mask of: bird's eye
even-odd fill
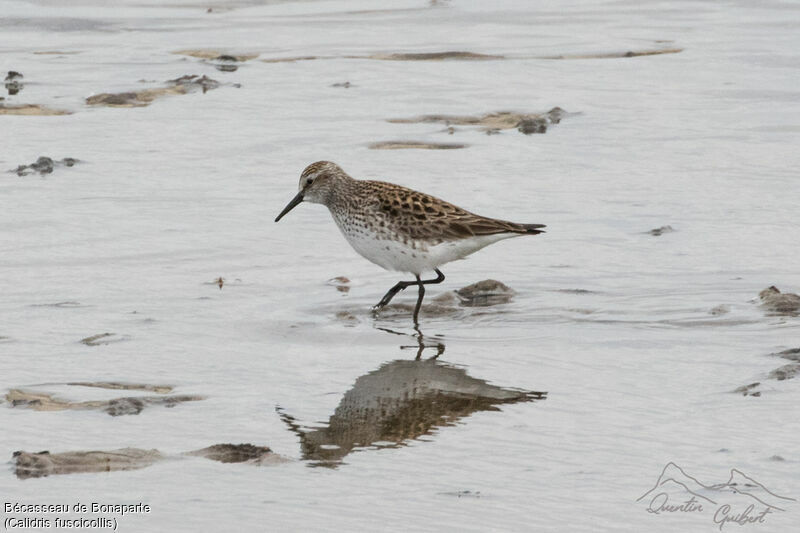
[[[308,178],[306,181],[307,184],[311,184],[313,182],[313,178]]]

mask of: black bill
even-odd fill
[[[303,201],[303,192],[301,191],[293,198],[276,218],[274,222],[277,222],[285,215],[295,207]]]

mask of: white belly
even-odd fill
[[[390,237],[389,233],[383,234],[375,233],[363,228],[348,227],[336,222],[349,244],[363,257],[387,270],[407,272],[417,275],[433,270],[444,264],[467,256],[494,242],[519,235],[512,233],[470,237],[456,241],[446,241],[433,246],[423,241],[409,241],[405,243]]]

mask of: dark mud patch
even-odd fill
[[[21,80],[24,76],[19,72],[15,71],[8,71],[6,76],[4,79],[4,86],[9,96],[13,96],[18,94],[24,87],[24,86]]]
[[[544,133],[550,125],[558,124],[563,118],[572,114],[565,111],[558,106],[545,113],[523,113],[504,111],[475,116],[465,115],[451,115],[433,114],[407,118],[395,118],[386,120],[391,123],[401,124],[424,123],[440,123],[450,126],[460,125],[467,126],[478,126],[486,132],[496,132],[500,130],[515,128],[524,133]]]
[[[221,291],[227,280],[221,276],[219,276],[219,277],[211,281],[204,282],[203,284],[206,285],[212,285],[217,286]]]
[[[721,304],[709,310],[709,314],[713,316],[721,316],[730,312],[730,307],[726,305],[722,304]]]
[[[283,409],[277,408],[281,418],[300,441],[302,457],[313,466],[336,466],[352,451],[399,447],[423,436],[435,434],[437,429],[455,425],[473,413],[481,411],[500,411],[500,405],[545,400],[547,393],[500,387],[467,375],[466,370],[437,360],[399,360],[386,363],[376,370],[358,378],[350,390],[346,392],[324,427],[306,428]]]
[[[771,315],[784,316],[796,316],[800,315],[800,296],[792,293],[782,293],[776,286],[771,286],[759,292],[759,298],[761,302],[761,306]]]
[[[796,362],[800,362],[800,348],[794,348],[771,354],[771,355],[779,357]]]
[[[584,59],[613,59],[630,58],[668,54],[674,54],[682,52],[684,48],[665,48],[667,49],[644,50],[631,50],[623,52],[594,53],[582,54],[568,54],[552,56],[540,56],[541,59],[567,60]]]
[[[186,75],[175,79],[166,81],[167,86],[163,87],[143,89],[138,91],[115,93],[102,93],[91,96],[86,99],[86,104],[96,106],[100,105],[111,107],[143,107],[149,105],[152,101],[165,96],[187,94],[200,91],[204,93],[222,86],[222,83],[206,76],[192,75]],[[238,87],[237,83],[230,86]]]
[[[298,56],[262,59],[261,61],[268,63],[278,63],[315,60],[346,59],[376,60],[383,61],[444,61],[448,60],[465,61],[479,61],[507,59],[503,56],[497,55],[476,53],[467,51],[439,51],[435,52],[426,52],[406,53],[402,52],[392,53],[375,53],[364,55],[317,56]]]
[[[432,317],[453,316],[462,312],[467,308],[487,307],[509,303],[517,292],[497,280],[487,279],[456,290],[444,292],[432,298],[424,300],[420,312],[423,316]],[[413,312],[416,305],[416,300],[412,303],[400,302],[390,304],[382,309],[391,312]],[[413,291],[415,287],[411,285],[406,291]]]
[[[260,61],[267,63],[291,63],[301,61],[306,61],[324,59],[334,59],[335,57],[308,56],[307,56],[296,56],[292,57],[274,58],[264,59]]]
[[[459,300],[454,291],[448,291],[430,299],[426,298],[423,302],[420,312],[420,316],[431,318],[440,317],[455,317],[464,313],[465,310],[459,305]],[[405,315],[413,313],[416,305],[416,301],[414,298],[413,302],[393,302],[379,310],[382,317],[391,316],[396,314]],[[407,290],[412,290],[415,288],[411,287]]]
[[[164,455],[156,449],[148,450],[133,448],[123,448],[109,451],[88,451],[68,452],[52,454],[48,451],[32,453],[21,451],[14,452],[12,459],[14,463],[16,476],[21,479],[44,477],[52,475],[130,470],[144,468],[164,459]]]
[[[535,134],[542,134],[546,133],[549,123],[547,119],[543,117],[536,117],[538,118],[524,119],[519,122],[517,126],[517,130],[526,135]],[[492,132],[497,130],[488,130]]]
[[[193,57],[201,59],[208,63],[221,72],[234,72],[238,70],[240,63],[257,58],[259,54],[255,53],[232,53],[216,50],[199,49],[197,50],[183,50],[172,52],[175,54]]]
[[[55,160],[46,156],[40,156],[35,162],[27,165],[20,165],[15,169],[14,169],[9,172],[14,172],[21,177],[36,173],[43,176],[52,173],[56,168],[63,167],[72,167],[80,161],[79,159],[69,157],[59,160]]]
[[[171,52],[174,54],[209,60],[220,60],[227,61],[244,62],[250,60],[255,59],[260,55],[257,53],[234,53],[226,51],[210,49],[187,49]]]
[[[790,363],[783,365],[771,371],[767,376],[768,379],[774,379],[779,381],[793,379],[800,375],[800,347],[770,354],[770,356],[779,358],[790,361]]]
[[[759,382],[753,382],[753,383],[736,388],[733,392],[745,396],[761,397],[761,391],[757,390],[761,383]]]
[[[443,150],[458,149],[466,148],[469,145],[456,143],[437,143],[418,141],[386,141],[384,142],[376,142],[369,145],[370,149],[392,150],[409,149]]]
[[[219,444],[184,453],[185,455],[202,457],[223,463],[244,463],[254,465],[268,465],[285,463],[291,461],[287,458],[275,453],[268,447],[249,444]]]
[[[148,105],[157,98],[170,95],[178,95],[187,93],[185,87],[181,86],[146,89],[138,91],[118,93],[102,93],[88,97],[85,102],[89,105],[101,105],[111,107],[143,107]]]
[[[79,342],[88,346],[100,346],[124,341],[130,338],[127,336],[121,336],[114,333],[109,333],[107,332],[94,335],[81,339]]]
[[[581,289],[577,288],[575,289],[569,288],[571,289],[556,289],[552,292],[556,292],[568,294],[584,295],[591,294],[599,294],[595,291],[585,289]]]
[[[620,52],[591,53],[583,54],[567,54],[547,56],[522,55],[516,56],[509,56],[494,54],[486,54],[467,51],[404,52],[379,52],[363,55],[313,56],[298,56],[262,59],[261,61],[268,63],[277,63],[316,60],[347,59],[354,59],[388,61],[480,61],[537,59],[556,60],[583,59],[607,59],[630,58],[666,54],[672,54],[682,52],[682,48],[664,48],[651,50],[632,50]]]
[[[115,382],[73,382],[65,384],[72,387],[92,387],[113,390],[138,390],[158,393],[161,396],[149,396],[123,397],[106,400],[75,401],[57,397],[55,394],[22,389],[10,389],[5,396],[5,400],[14,408],[19,407],[32,409],[38,411],[89,410],[96,410],[103,411],[112,416],[135,415],[139,413],[149,406],[157,406],[172,407],[185,402],[205,400],[205,397],[196,395],[175,395],[169,396],[163,395],[173,390],[171,386],[165,385],[131,384]]]
[[[660,236],[664,234],[669,233],[675,232],[675,230],[671,225],[666,225],[658,228],[652,229],[644,233],[654,236]]]
[[[484,54],[465,51],[445,51],[443,52],[402,53],[374,54],[365,57],[369,59],[395,61],[434,61],[455,60],[480,61],[506,59],[501,55]]]
[[[106,451],[79,451],[56,453],[45,451],[33,453],[22,451],[14,452],[12,458],[16,476],[21,479],[45,477],[55,475],[133,470],[145,468],[166,459],[177,459],[183,456],[197,456],[224,463],[243,463],[257,466],[282,464],[292,460],[273,452],[269,448],[250,444],[219,444],[173,456],[165,454],[156,449],[124,448]]]
[[[70,51],[48,50],[43,51],[34,51],[33,54],[36,55],[73,55],[80,54],[82,51]]]
[[[217,6],[207,8],[206,13],[209,14],[225,13],[237,9],[237,6],[221,6],[217,5]]]
[[[765,376],[764,380],[771,380],[782,381],[797,378],[800,374],[800,348],[795,348],[769,354],[770,357],[777,357],[791,362],[780,366],[771,371]],[[754,382],[737,388],[732,392],[741,394],[745,396],[761,396],[762,390],[761,391],[762,381]]]
[[[779,381],[796,378],[800,371],[800,363],[789,363],[773,370],[767,375],[767,379],[774,379]]]
[[[340,323],[345,327],[354,327],[358,325],[360,321],[353,313],[346,311],[339,311],[335,313],[335,320]]]
[[[239,66],[236,59],[231,56],[220,56],[217,60],[211,63],[216,69],[222,72],[234,72],[238,70]]]
[[[498,280],[487,279],[462,288],[455,291],[461,305],[468,307],[482,307],[508,303],[517,292]]]
[[[170,385],[158,385],[135,383],[113,382],[70,382],[66,385],[73,386],[77,386],[97,388],[112,390],[136,390],[152,392],[160,394],[166,394],[173,391],[174,387]]]
[[[332,286],[336,287],[337,291],[344,293],[348,293],[350,289],[350,285],[351,281],[347,277],[343,276],[339,276],[330,279],[326,281],[326,285]]]
[[[460,498],[481,498],[481,494],[480,491],[460,490],[461,491],[444,492],[437,493],[444,496],[450,496]]]
[[[241,278],[236,278],[232,280],[221,276],[209,281],[203,282],[203,285],[209,285],[218,287],[220,290],[224,287],[237,286],[243,285],[243,282]]]
[[[29,104],[7,105],[0,102],[0,115],[14,115],[37,116],[56,116],[73,114],[69,111],[49,108],[45,106],[37,104]]]
[[[89,307],[88,305],[82,304],[77,301],[64,301],[60,302],[51,303],[35,304],[31,304],[31,307],[41,307],[64,308],[76,308]]]

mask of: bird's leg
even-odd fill
[[[424,284],[438,284],[444,281],[445,277],[439,269],[434,269],[438,276],[434,279],[426,280],[421,280],[419,275],[416,276],[418,286],[419,286],[418,300],[414,312],[413,319],[415,325],[418,325],[418,315],[425,293]]]
[[[415,281],[400,281],[387,292],[378,304],[373,307],[373,310],[377,310],[387,305],[397,293],[412,285],[418,285],[421,289],[423,284],[437,284],[443,282],[445,278],[444,274],[438,269],[434,269],[437,274],[437,278],[426,280],[420,280],[419,275]],[[417,313],[422,300],[420,296],[417,306]],[[424,288],[422,291],[422,296],[424,296]]]
[[[417,283],[416,281],[412,282],[400,281],[387,292],[383,297],[380,302],[373,307],[374,310],[380,309],[389,303],[397,293],[411,285],[415,285]]]
[[[418,325],[418,315],[425,293],[425,289],[420,276],[417,275],[416,277],[419,289],[418,290],[418,299],[414,310],[413,319],[415,325]]]

